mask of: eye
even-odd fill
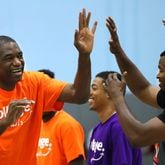
[[[92,90],[97,90],[97,86],[95,85],[93,85],[91,86]]]
[[[14,57],[9,55],[7,56],[6,56],[1,60],[6,61],[11,61],[13,58]]]
[[[17,58],[22,59],[23,59],[23,54],[24,53],[20,52],[17,57]]]

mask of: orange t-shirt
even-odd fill
[[[38,150],[37,155],[38,165],[68,165],[70,161],[71,161],[76,158],[78,158],[81,154],[85,160],[84,147],[84,131],[82,127],[79,122],[70,115],[64,111],[62,110],[56,113],[54,117],[47,122],[42,122],[42,127],[38,146]]]
[[[36,165],[37,161],[36,160],[36,154],[41,125],[42,115],[43,110],[58,109],[63,107],[63,103],[60,104],[57,100],[62,91],[66,84],[67,83],[52,79],[42,73],[34,72],[24,72],[22,80],[17,83],[15,89],[11,91],[6,91],[0,88],[0,120],[6,117],[8,110],[8,106],[11,101],[14,100],[26,98],[35,101],[35,104],[31,106],[27,106],[24,111],[24,112],[16,122],[6,129],[0,137],[0,165]]]

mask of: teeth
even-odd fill
[[[21,69],[14,69],[16,70],[12,70],[12,73],[21,72]]]
[[[88,101],[89,103],[93,101],[94,100],[90,98],[89,100],[88,98]]]

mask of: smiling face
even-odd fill
[[[24,63],[23,56],[22,52],[16,42],[7,42],[0,45],[0,87],[5,89],[8,88],[10,89],[11,87],[15,86],[16,83],[21,80],[23,72],[24,67]]]
[[[157,75],[157,79],[159,80],[159,85],[161,89],[165,91],[165,56],[161,56],[159,62],[159,66],[158,64],[159,71]]]
[[[103,82],[104,82],[102,78],[98,77],[96,77],[92,83],[90,91],[90,97],[88,101],[90,109],[95,111],[99,111],[101,109],[107,104],[108,99],[107,95],[108,97],[108,95],[103,86]]]

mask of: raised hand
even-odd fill
[[[91,14],[89,11],[87,17],[86,14],[86,10],[84,9],[83,8],[82,12],[79,13],[79,30],[76,30],[75,34],[75,38],[74,43],[75,46],[79,52],[80,56],[82,54],[88,55],[92,52],[94,40],[94,34],[96,30],[97,24],[97,22],[95,22],[91,30],[89,29],[89,25]]]
[[[106,20],[106,25],[111,35],[109,43],[110,47],[111,48],[109,48],[112,53],[114,54],[118,54],[119,51],[121,51],[121,48],[119,40],[117,33],[117,29],[115,23],[111,17],[108,17]]]
[[[127,72],[125,72],[122,74],[122,78],[121,81],[117,78],[117,74],[115,73],[112,74],[112,73],[109,74],[105,84],[104,85],[105,90],[107,91],[110,96],[112,100],[115,99],[116,99],[121,96],[123,96],[124,91],[126,84],[125,78],[127,74]]]

